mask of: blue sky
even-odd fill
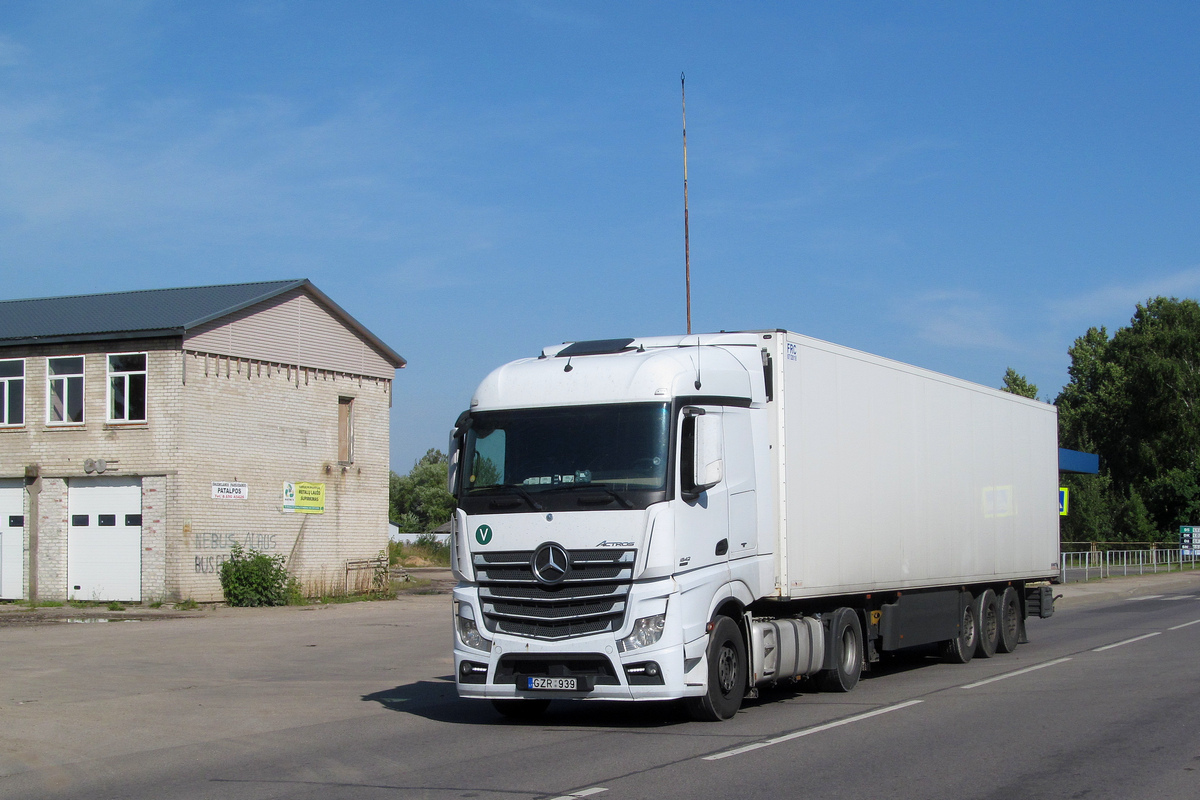
[[[443,2],[49,3],[0,1],[0,298],[306,277],[410,360],[397,377],[392,432],[392,468],[404,473],[428,447],[445,447],[446,432],[478,381],[494,366],[563,340],[680,333],[685,329],[679,76],[686,74],[694,330],[783,327],[994,386],[1011,365],[1052,398],[1067,380],[1067,347],[1090,326],[1119,327],[1150,295],[1200,296],[1200,6],[1188,3],[689,3]]]

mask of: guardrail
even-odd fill
[[[1134,550],[1098,550],[1061,552],[1060,560],[1063,582],[1151,573],[1166,572],[1197,568],[1200,563],[1200,550],[1190,549],[1151,548]]]

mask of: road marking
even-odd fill
[[[1093,648],[1092,652],[1100,652],[1153,637],[1161,634],[1161,631],[1146,634],[1097,648]]]
[[[836,721],[797,731],[770,739],[741,746],[709,756],[704,757],[703,760],[714,761],[782,743],[856,722],[919,704],[923,702],[922,700],[911,700],[900,704],[882,708]]]
[[[608,791],[607,788],[599,787],[593,787],[553,798],[550,800],[572,800],[602,793]]]
[[[1172,631],[1187,627],[1193,625],[1200,624],[1200,619],[1198,619],[1169,628],[1168,630]]]
[[[1126,602],[1131,602],[1142,601],[1152,599],[1158,599],[1164,597],[1163,595],[1147,595],[1149,596],[1144,596],[1129,598],[1127,598]]]
[[[964,689],[971,689],[988,684],[1066,662],[1071,660],[1070,656],[1028,667],[973,683],[958,687]]]
[[[1189,594],[1190,595],[1182,595],[1172,596],[1166,599],[1171,600],[1176,600],[1193,599],[1197,596]]]

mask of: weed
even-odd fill
[[[193,610],[199,607],[199,604],[193,599],[189,597],[181,601],[174,604],[175,609],[182,610]]]
[[[50,600],[34,601],[30,600],[28,604],[30,608],[48,608],[63,607],[65,602]]]
[[[122,611],[126,610],[125,606],[124,606],[118,601],[113,600],[109,602],[106,607],[108,611]]]
[[[158,609],[162,607],[164,601],[158,600],[160,601],[154,601],[149,604],[150,609]]]
[[[71,607],[78,609],[90,608],[95,607],[98,603],[92,601],[73,600],[69,603]]]

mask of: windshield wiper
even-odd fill
[[[622,506],[627,509],[632,509],[634,506],[622,495],[607,485],[602,483],[586,483],[582,484],[572,484],[555,486],[555,490],[591,490],[604,493],[616,501]]]
[[[535,499],[531,493],[530,493],[519,484],[504,484],[492,488],[509,489],[528,502],[530,506],[539,511],[543,510],[544,506]]]

